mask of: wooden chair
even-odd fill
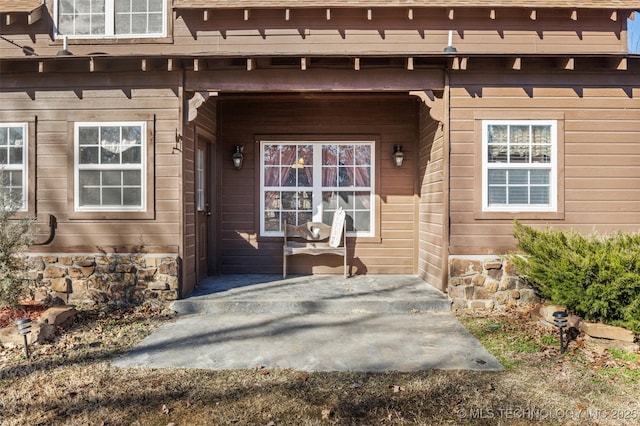
[[[283,278],[287,277],[287,260],[288,256],[301,254],[314,255],[331,254],[338,255],[343,257],[344,276],[346,278],[348,273],[347,264],[346,223],[346,214],[340,207],[334,214],[331,226],[318,222],[307,222],[306,224],[298,226],[291,225],[285,222],[283,225],[284,234],[283,255]]]

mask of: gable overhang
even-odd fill
[[[191,8],[202,9],[209,8],[213,9],[224,8],[319,8],[334,7],[338,8],[355,7],[415,7],[436,8],[440,7],[481,8],[512,8],[516,7],[533,8],[596,8],[600,9],[619,8],[633,9],[638,7],[637,1],[621,0],[611,0],[604,2],[600,0],[500,0],[471,1],[467,0],[238,0],[234,1],[222,0],[174,0],[173,5],[174,9]]]
[[[10,26],[25,17],[30,26],[41,19],[45,10],[46,10],[44,3],[39,0],[0,0],[0,20],[2,21],[3,25]]]
[[[531,20],[537,20],[538,11],[551,11],[555,14],[565,14],[575,21],[580,18],[579,10],[600,10],[607,11],[611,20],[625,19],[632,16],[638,8],[637,1],[615,0],[604,2],[600,0],[570,1],[536,0],[523,1],[515,0],[496,0],[472,2],[465,0],[381,0],[370,1],[348,0],[311,1],[303,0],[284,0],[280,1],[262,0],[240,0],[231,2],[226,0],[203,1],[195,0],[174,0],[173,8],[178,14],[182,11],[201,11],[205,22],[218,11],[227,10],[240,10],[245,21],[251,20],[251,11],[269,9],[282,10],[283,19],[288,21],[296,10],[319,10],[326,16],[326,20],[332,20],[332,10],[347,9],[361,9],[367,20],[373,20],[375,16],[384,15],[384,10],[393,9],[405,9],[406,19],[413,20],[415,15],[423,12],[432,15],[442,15],[443,19],[451,21],[456,19],[458,11],[467,10],[484,11],[490,19],[495,19],[506,10],[520,10],[525,12]]]

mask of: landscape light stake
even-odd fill
[[[560,353],[563,354],[565,350],[568,345],[568,340],[566,345],[564,344],[563,339],[563,330],[567,325],[567,319],[568,315],[566,311],[557,311],[553,313],[554,321],[555,325],[559,328],[560,340]]]
[[[27,318],[23,318],[22,319],[18,319],[15,323],[18,329],[19,335],[22,335],[24,339],[24,346],[25,356],[28,360],[30,357],[29,349],[28,347],[27,334],[31,333],[31,319]]]

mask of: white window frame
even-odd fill
[[[4,123],[0,121],[0,128],[5,129],[13,127],[17,127],[22,128],[23,137],[22,144],[23,149],[22,162],[21,164],[0,164],[0,169],[7,171],[22,171],[22,204],[17,211],[24,212],[28,210],[29,184],[29,169],[28,165],[29,163],[28,159],[29,155],[29,143],[28,124],[23,122]]]
[[[205,202],[206,198],[205,196],[206,178],[205,174],[206,170],[205,165],[205,150],[199,146],[196,151],[196,208],[198,212],[204,212],[206,207]]]
[[[127,33],[117,34],[115,28],[115,0],[104,0],[105,4],[105,30],[104,34],[65,34],[61,33],[59,28],[60,8],[59,4],[61,0],[55,0],[54,5],[55,32],[58,39],[65,37],[72,39],[105,39],[110,38],[114,39],[141,38],[157,38],[166,37],[167,31],[167,1],[163,0],[162,19],[162,30],[158,33]],[[135,1],[145,1],[143,0],[132,0]]]
[[[558,124],[557,120],[482,120],[482,212],[558,212],[558,207]],[[509,162],[501,163],[492,163],[488,162],[489,156],[488,131],[489,125],[526,126],[550,126],[551,140],[551,158],[549,163],[513,163]],[[500,170],[549,170],[549,204],[511,204],[489,205],[489,190],[488,173],[489,169]]]
[[[147,212],[147,170],[148,166],[147,161],[147,123],[143,121],[128,122],[128,121],[116,122],[78,122],[74,123],[74,211],[79,212]],[[134,163],[104,164],[79,164],[79,136],[81,127],[107,127],[110,126],[117,126],[121,127],[130,126],[141,126],[141,160],[139,165]],[[118,206],[109,205],[105,206],[94,205],[84,206],[80,206],[80,185],[79,174],[81,170],[96,170],[100,171],[117,170],[138,170],[141,174],[141,201],[140,206],[128,206],[124,205]]]
[[[315,185],[311,187],[312,197],[312,222],[323,222],[323,211],[322,194],[324,190],[347,191],[351,189],[360,189],[364,192],[369,191],[370,195],[370,220],[369,231],[348,231],[347,235],[351,237],[370,237],[375,236],[376,213],[375,192],[376,161],[375,160],[376,144],[375,140],[320,140],[306,141],[302,140],[290,141],[261,140],[259,144],[260,154],[260,235],[266,237],[283,237],[283,231],[266,231],[265,226],[265,192],[270,190],[279,191],[286,187],[279,186],[273,187],[265,187],[264,152],[264,145],[313,145],[313,157],[314,161],[312,178]],[[371,160],[370,187],[323,187],[322,182],[322,145],[349,145],[351,144],[369,145],[371,150]],[[351,211],[346,210],[348,217]]]

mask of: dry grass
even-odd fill
[[[530,321],[522,312],[464,314],[459,318],[508,367],[502,372],[432,371],[413,373],[306,373],[288,370],[255,370],[209,371],[178,369],[120,369],[109,365],[114,358],[171,317],[153,308],[83,310],[73,328],[62,332],[49,344],[35,346],[30,364],[25,361],[20,348],[0,349],[0,425],[72,425],[85,424],[108,425],[312,425],[319,424],[356,425],[429,425],[488,424],[527,425],[533,423],[583,425],[604,425],[637,424],[640,418],[638,398],[640,355],[621,351],[603,351],[573,344],[570,351],[561,357],[558,352],[555,332]]]

